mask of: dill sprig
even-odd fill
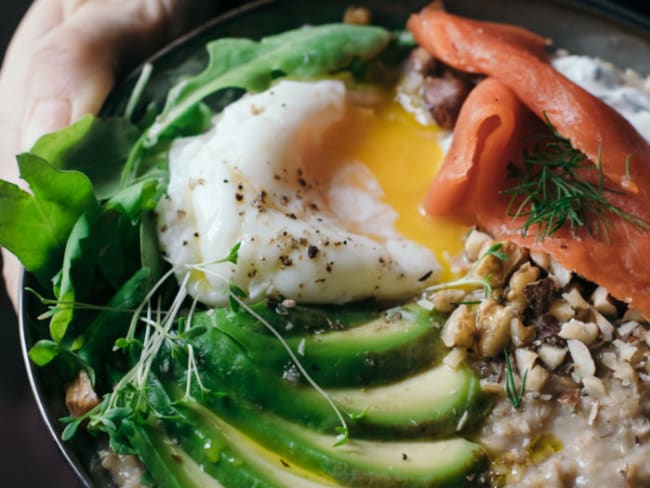
[[[525,370],[519,388],[517,388],[515,377],[513,372],[509,354],[507,350],[504,351],[505,361],[505,383],[506,395],[515,409],[519,408],[525,391],[525,387],[527,379],[528,369]]]
[[[540,241],[550,236],[567,224],[573,234],[581,227],[598,239],[603,238],[608,241],[608,230],[611,225],[611,218],[616,216],[644,231],[650,226],[649,222],[638,216],[630,213],[608,201],[606,194],[622,193],[605,185],[600,155],[595,165],[580,151],[572,146],[570,140],[559,134],[547,118],[546,122],[553,136],[538,143],[532,150],[524,149],[523,169],[511,163],[508,167],[510,177],[519,180],[514,186],[501,193],[510,196],[506,214],[514,219],[525,218],[519,229],[525,238],[532,226],[536,229],[536,238]],[[629,174],[629,157],[625,168]]]

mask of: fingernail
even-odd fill
[[[21,140],[21,145],[24,150],[30,149],[39,138],[45,134],[55,131],[69,124],[71,115],[71,103],[69,99],[55,98],[44,98],[36,101],[27,113],[26,119],[23,125]]]

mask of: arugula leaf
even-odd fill
[[[193,110],[211,94],[226,88],[239,88],[251,91],[260,91],[269,87],[273,79],[280,75],[302,78],[311,78],[338,70],[350,64],[354,59],[375,57],[389,42],[392,34],[380,27],[339,24],[331,24],[319,26],[310,26],[267,37],[258,42],[246,39],[224,38],[208,44],[209,63],[204,71],[193,77],[182,81],[170,91],[163,111],[134,147],[122,175],[122,185],[127,186],[139,172],[138,167],[144,150],[153,147],[173,129],[175,124]]]
[[[104,199],[113,196],[120,188],[120,175],[122,167],[139,135],[139,130],[126,119],[117,117],[101,119],[88,115],[66,128],[40,138],[30,152],[48,161],[54,167],[60,169],[69,169],[81,171],[88,176],[93,184],[97,198]]]
[[[75,225],[68,240],[65,251],[62,269],[55,283],[55,293],[57,299],[65,305],[56,310],[50,322],[50,335],[57,343],[62,341],[68,326],[72,320],[74,312],[72,305],[76,297],[73,284],[72,269],[76,263],[81,262],[82,266],[77,266],[78,272],[77,280],[87,285],[92,276],[94,268],[84,263],[87,253],[84,252],[84,245],[90,236],[92,224],[87,215],[82,215]]]
[[[139,220],[143,211],[152,210],[156,208],[159,199],[163,192],[160,182],[156,179],[146,179],[130,186],[113,196],[105,205],[105,209],[116,209],[127,216],[134,225]]]
[[[299,78],[308,78],[340,69],[357,57],[366,58],[372,57],[390,42],[390,35],[384,28],[341,24],[331,24],[320,26],[309,26],[264,38],[259,42],[243,39],[221,39],[208,44],[209,66],[200,74],[182,82],[171,90],[164,108],[158,119],[147,132],[146,145],[153,145],[165,129],[188,110],[209,95],[223,88],[238,87],[253,91],[260,91],[268,88],[275,74],[279,73]]]
[[[100,211],[92,215],[85,214],[81,216],[70,234],[66,247],[61,271],[55,284],[55,296],[64,305],[56,310],[50,322],[50,334],[56,342],[62,341],[75,315],[73,303],[87,298],[94,299],[112,289],[118,289],[127,277],[131,275],[139,264],[139,260],[133,259],[139,257],[138,249],[141,235],[140,224],[140,217],[143,211],[154,209],[161,190],[156,180],[148,180],[133,185],[117,194],[106,203]]]
[[[83,335],[84,340],[78,354],[94,366],[99,366],[106,352],[110,351],[116,340],[126,332],[131,319],[132,313],[128,311],[137,306],[144,298],[149,290],[148,285],[150,270],[146,268],[141,268],[130,279],[125,282],[106,305],[106,310],[102,311],[88,326]]]
[[[27,153],[18,156],[18,164],[22,178],[29,184],[33,195],[6,181],[0,181],[0,244],[16,255],[26,269],[34,274],[42,283],[46,283],[59,269],[66,242],[71,231],[82,213],[96,209],[97,204],[91,183],[87,176],[77,171],[63,171],[55,169],[43,159],[33,154]]]

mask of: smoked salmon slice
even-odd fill
[[[650,221],[650,145],[627,121],[611,108],[564,77],[544,61],[537,52],[518,37],[513,42],[512,27],[466,19],[430,7],[411,17],[408,25],[417,41],[435,57],[460,70],[489,75],[470,94],[459,114],[452,145],[438,174],[432,183],[424,208],[433,215],[450,215],[476,224],[500,239],[510,240],[530,249],[548,252],[561,264],[588,279],[606,287],[611,294],[650,316],[650,232],[613,215],[608,215],[607,237],[592,235],[585,229],[576,232],[564,227],[541,241],[533,227],[524,237],[519,230],[522,221],[507,215],[508,197],[501,192],[513,184],[507,175],[507,164],[521,162],[524,148],[531,135],[549,131],[541,121],[546,115],[555,128],[595,164],[600,160],[607,186],[623,190],[619,193],[606,193],[609,202],[646,221]]]
[[[521,101],[541,119],[545,114],[559,133],[571,140],[572,144],[595,162],[601,160],[604,174],[618,186],[631,192],[639,191],[639,181],[650,181],[650,145],[621,115],[597,98],[592,96],[562,75],[540,57],[537,44],[522,41],[527,38],[522,34],[517,35],[513,41],[513,27],[462,18],[440,10],[436,3],[409,17],[408,26],[417,42],[436,58],[457,69],[468,72],[485,74],[497,79],[513,90]]]

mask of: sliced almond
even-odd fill
[[[567,292],[562,294],[562,298],[563,298],[571,305],[574,310],[586,310],[590,308],[590,304],[584,299],[580,293],[577,288],[573,288]]]
[[[443,363],[447,366],[453,369],[458,369],[464,362],[467,356],[467,350],[462,348],[454,348],[443,358]]]
[[[583,342],[575,339],[570,339],[566,342],[574,364],[574,371],[579,378],[581,379],[587,376],[595,376],[595,364],[588,348]]]
[[[543,388],[547,381],[550,376],[548,372],[542,365],[536,365],[531,369],[527,372],[525,387],[526,391],[536,392],[540,392]]]
[[[600,334],[603,340],[610,342],[613,338],[614,332],[615,331],[614,327],[608,319],[598,311],[594,310],[593,313],[593,318],[600,331]]]
[[[517,365],[519,376],[523,378],[526,371],[530,372],[533,368],[535,362],[538,356],[536,352],[530,350],[525,348],[517,348],[514,352],[515,358]]]
[[[607,317],[612,318],[616,317],[617,313],[617,309],[615,305],[610,301],[610,297],[608,292],[606,288],[598,286],[591,296],[591,302],[596,310],[600,313]]]
[[[556,299],[551,305],[549,309],[549,313],[555,317],[559,322],[565,322],[569,320],[575,316],[575,312],[573,308],[570,303],[563,299]]]
[[[558,367],[563,363],[567,353],[567,349],[562,347],[553,346],[551,345],[543,344],[537,348],[537,352],[541,360],[549,369],[554,370]]]
[[[594,399],[598,400],[606,396],[606,390],[603,383],[598,377],[592,376],[587,376],[583,378],[582,382],[588,395]]]
[[[562,325],[558,335],[565,339],[576,339],[588,345],[593,343],[598,336],[599,330],[598,326],[594,323],[590,322],[586,323],[575,319],[572,319]]]

